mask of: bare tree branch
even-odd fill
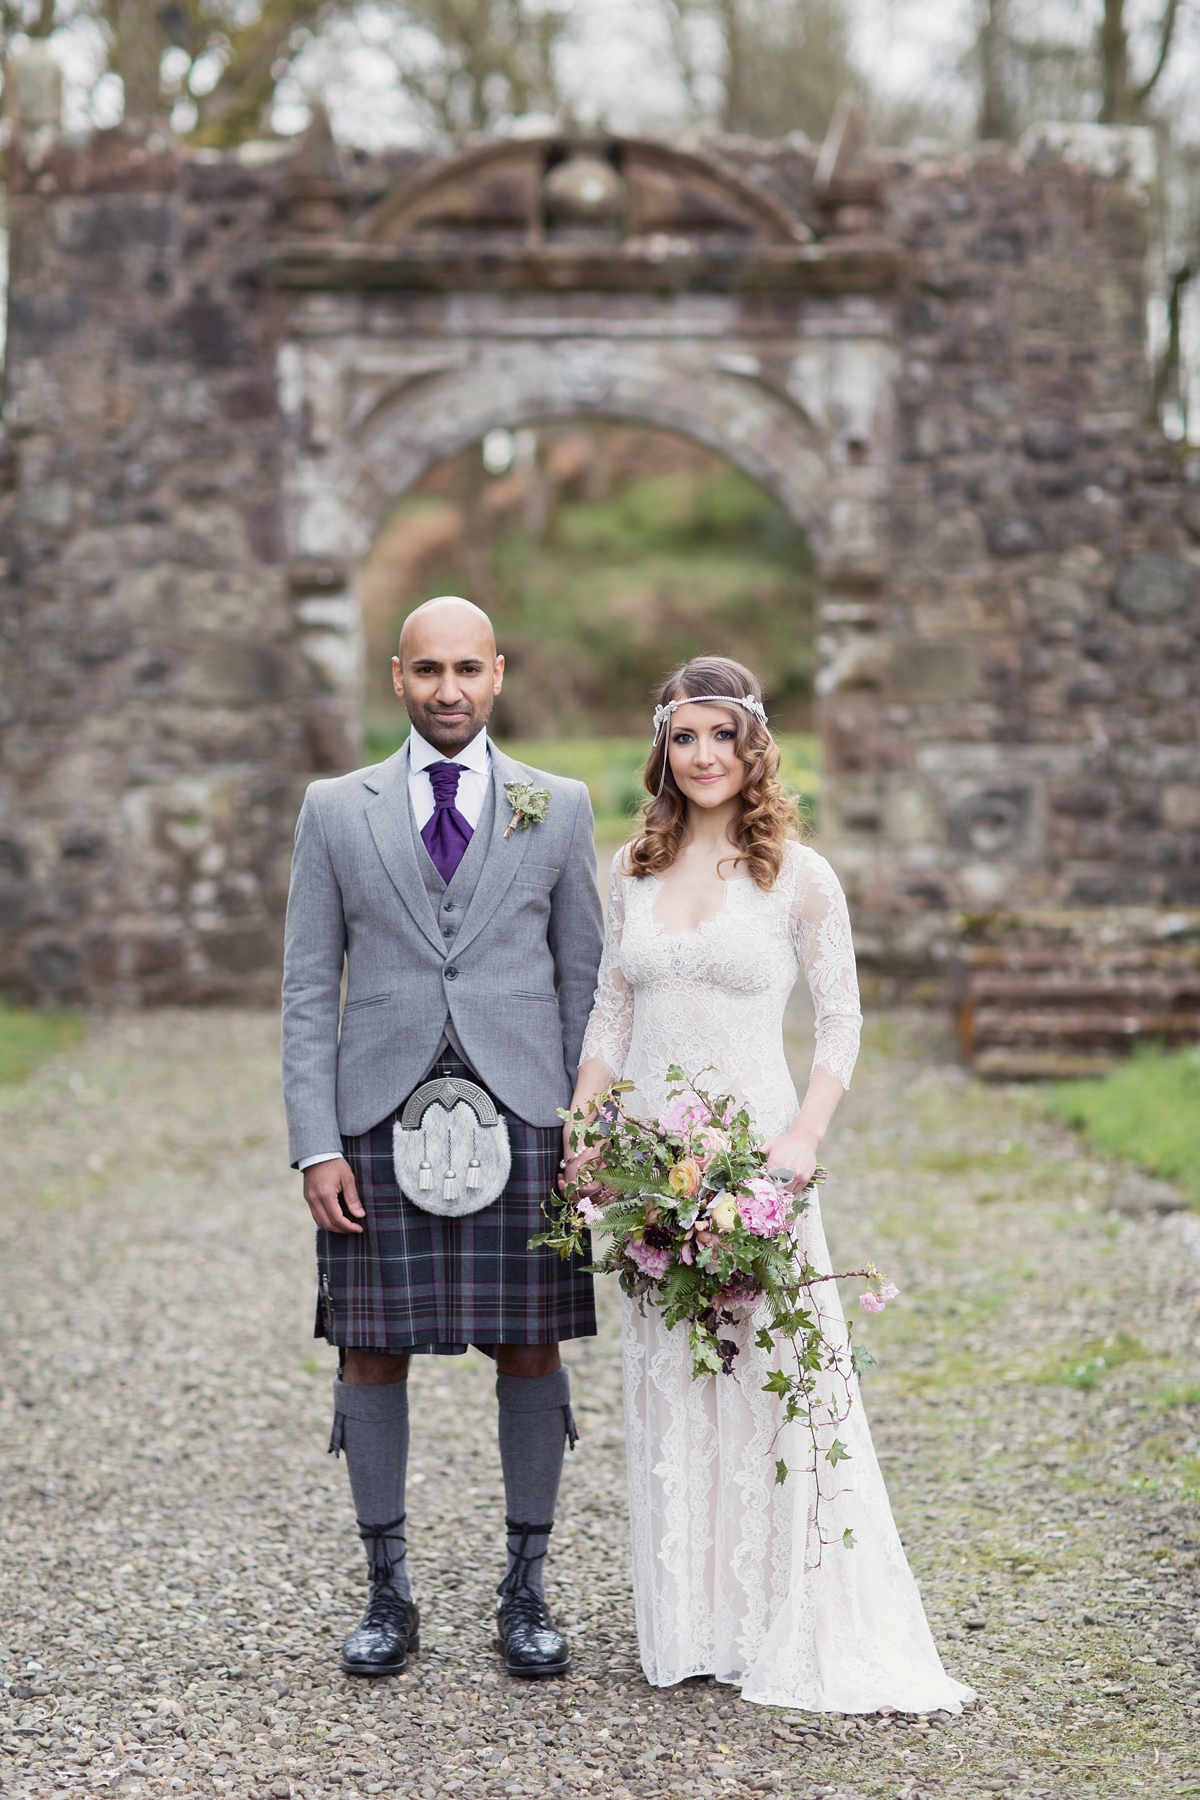
[[[1159,46],[1157,58],[1151,73],[1145,82],[1137,88],[1133,97],[1135,109],[1139,111],[1152,93],[1164,71],[1171,51],[1179,10],[1179,0],[1166,0],[1165,10],[1159,30]]]

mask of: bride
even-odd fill
[[[606,946],[572,1107],[587,1109],[618,1078],[634,1083],[626,1107],[637,1116],[656,1119],[667,1109],[667,1066],[678,1063],[710,1093],[730,1092],[745,1104],[768,1147],[768,1163],[794,1170],[793,1188],[805,1187],[856,1058],[860,1020],[853,949],[843,893],[829,864],[796,838],[795,808],[777,779],[779,753],[766,726],[760,683],[743,665],[722,657],[698,657],[662,687],[645,779],[651,795],[639,831],[613,864]],[[851,1457],[836,1468],[820,1462],[820,1506],[799,1423],[779,1429],[778,1401],[761,1388],[779,1354],[757,1348],[755,1314],[728,1329],[740,1346],[732,1375],[692,1380],[687,1325],[665,1330],[658,1307],[623,1300],[623,1360],[636,1622],[643,1671],[656,1687],[707,1674],[740,1686],[746,1700],[815,1711],[957,1711],[975,1696],[942,1669],[895,1526],[856,1385],[839,1434]],[[800,1104],[782,1049],[783,1008],[802,967],[817,1013],[814,1064]],[[823,1272],[831,1268],[815,1198],[796,1228],[798,1251]],[[821,1290],[826,1334],[845,1344],[843,1317],[833,1283]],[[774,1482],[777,1454],[793,1469],[785,1483]],[[582,1159],[567,1148],[566,1179],[573,1179]]]

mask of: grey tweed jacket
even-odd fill
[[[486,858],[457,933],[448,941],[426,887],[408,796],[407,746],[378,766],[309,785],[297,826],[287,916],[283,994],[283,1076],[292,1163],[340,1147],[340,1134],[359,1135],[385,1118],[410,1094],[433,1062],[449,1019],[469,1062],[503,1107],[529,1124],[553,1125],[571,1093],[594,991],[604,932],[596,882],[592,814],[586,787],[521,764],[491,746],[494,817]],[[547,820],[504,836],[513,813],[502,789],[510,781],[531,781],[552,793]],[[346,971],[345,1005],[340,1004],[344,962]]]

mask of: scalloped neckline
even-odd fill
[[[726,910],[729,890],[734,883],[751,879],[749,875],[742,873],[726,878],[723,883],[724,891],[720,906],[693,928],[670,929],[657,919],[655,908],[664,886],[663,878],[655,875],[649,878],[657,883],[659,891],[649,909],[649,917],[656,930],[664,937],[673,939],[687,937],[697,937],[720,919]]]

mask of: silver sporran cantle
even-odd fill
[[[397,1181],[403,1193],[418,1207],[437,1216],[454,1218],[474,1213],[493,1203],[505,1189],[511,1168],[511,1150],[505,1121],[486,1092],[478,1085],[461,1077],[443,1076],[425,1083],[410,1097],[393,1129],[393,1157]]]

